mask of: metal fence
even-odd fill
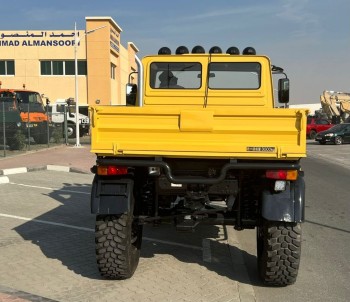
[[[65,111],[53,113],[49,106],[39,109],[32,105],[24,104],[19,108],[13,106],[13,100],[9,98],[0,98],[0,155],[5,157],[13,153],[25,152],[39,149],[48,148],[63,144],[75,144],[76,140],[76,124],[74,123],[75,115]],[[89,120],[80,119],[79,130],[82,144],[90,144],[89,127]]]

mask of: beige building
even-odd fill
[[[75,98],[75,88],[77,87],[79,104],[82,105],[93,104],[99,99],[100,104],[113,105],[125,104],[125,90],[129,74],[137,70],[135,56],[138,50],[134,44],[129,42],[126,48],[121,45],[121,27],[110,17],[86,17],[86,30],[73,30],[11,31],[0,31],[0,74],[1,88],[23,88],[36,91],[45,95],[53,102],[58,99]],[[77,58],[78,68],[77,85],[75,81],[75,58]],[[77,40],[77,47],[74,46]]]

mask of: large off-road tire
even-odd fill
[[[123,214],[121,215],[99,215],[96,217],[95,238],[97,263],[101,276],[107,279],[128,279],[133,275],[137,267],[139,261],[142,238],[142,226],[136,223],[133,219],[132,215],[128,214]]]
[[[257,258],[259,274],[262,280],[266,285],[279,286],[285,286],[295,283],[298,273],[301,251],[301,227],[300,223],[272,222],[263,220],[262,225],[257,228]]]

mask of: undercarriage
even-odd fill
[[[103,276],[110,279],[126,279],[131,277],[138,263],[142,239],[142,226],[147,223],[159,225],[165,220],[173,222],[177,230],[184,232],[193,231],[202,224],[223,225],[231,225],[237,230],[257,228],[257,258],[259,273],[264,282],[271,285],[287,285],[295,282],[299,264],[301,236],[300,222],[304,221],[304,186],[303,175],[298,162],[235,161],[199,159],[195,160],[149,159],[112,159],[100,158],[93,170],[96,175],[93,183],[91,205],[92,213],[96,213],[96,248],[99,268]],[[121,241],[123,248],[113,254],[114,249],[105,246],[120,246]],[[108,176],[108,171],[113,172],[113,176]],[[272,256],[278,251],[278,257]],[[115,263],[115,268],[108,263]],[[273,243],[278,241],[278,247]],[[295,177],[290,181],[288,177]]]
[[[139,201],[142,207],[138,217],[140,223],[145,223],[155,221],[158,223],[162,220],[172,218],[178,230],[191,230],[200,223],[211,224],[221,224],[234,225],[237,229],[250,228],[254,228],[257,222],[258,207],[257,190],[259,180],[257,176],[248,181],[249,178],[244,176],[232,176],[221,183],[209,185],[203,184],[176,184],[172,183],[163,175],[155,179],[149,178],[143,183]],[[247,183],[242,188],[242,182]]]

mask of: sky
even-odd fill
[[[1,15],[0,30],[72,30],[76,21],[78,29],[85,30],[85,16],[109,16],[122,28],[121,43],[125,48],[128,42],[133,42],[140,50],[139,57],[157,53],[160,47],[167,46],[174,51],[179,45],[184,45],[191,49],[196,45],[202,45],[207,50],[213,46],[220,46],[224,51],[231,46],[235,46],[242,50],[248,46],[254,47],[258,54],[267,55],[275,66],[282,66],[290,79],[291,99],[290,104],[318,103],[323,90],[350,92],[350,0],[178,0],[174,1],[164,0],[73,0],[69,1],[65,0],[16,0],[6,2],[6,8]]]

